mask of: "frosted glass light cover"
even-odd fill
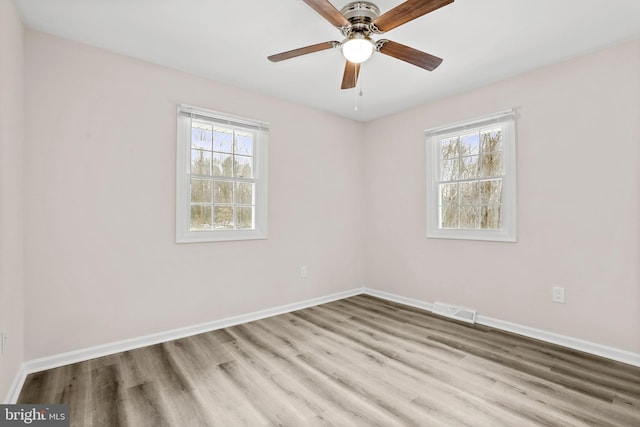
[[[343,44],[341,49],[344,56],[350,62],[358,64],[363,62],[370,58],[374,50],[374,45],[368,38],[353,38],[348,40]]]

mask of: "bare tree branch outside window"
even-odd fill
[[[191,231],[204,230],[253,229],[255,204],[254,199],[255,185],[253,181],[254,157],[254,136],[252,132],[222,127],[194,120],[191,129]]]
[[[499,127],[449,137],[440,140],[440,183],[439,187],[440,219],[440,227],[448,229],[469,229],[496,230],[502,227],[502,181],[504,174],[503,165],[502,132]]]

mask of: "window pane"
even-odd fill
[[[249,229],[253,228],[253,207],[238,207],[235,209],[236,213],[236,220],[235,224],[237,229]]]
[[[441,140],[441,159],[445,160],[446,159],[450,159],[458,156],[457,148],[458,146],[458,138],[450,138]]]
[[[212,180],[205,179],[191,178],[191,202],[200,203],[212,203]]]
[[[218,181],[216,180],[214,184],[214,203],[218,203],[233,204],[233,181]]]
[[[451,181],[457,179],[458,173],[458,167],[459,159],[454,159],[452,160],[446,160],[442,161],[441,170],[441,181]]]
[[[501,176],[503,175],[502,152],[495,152],[483,155],[481,161],[481,176],[486,177],[490,177]]]
[[[253,197],[254,191],[254,184],[252,183],[240,182],[242,183],[236,183],[236,204],[253,205],[254,203]]]
[[[191,205],[191,211],[190,230],[194,231],[201,230],[210,230],[212,222],[211,220],[212,208],[211,206],[197,206]]]
[[[481,228],[484,229],[495,229],[493,230],[501,229],[501,205],[492,205],[488,206],[482,206]]]
[[[479,205],[479,199],[478,182],[465,182],[459,184],[459,205]]]
[[[222,176],[233,177],[233,155],[213,153],[213,157],[212,170],[214,176]]]
[[[502,180],[498,179],[499,180],[492,180],[484,181],[480,182],[480,204],[484,205],[493,204],[500,204],[502,199]]]
[[[246,132],[236,132],[236,142],[235,153],[237,154],[251,156],[253,155],[253,134]]]
[[[470,134],[464,135],[460,137],[459,150],[460,156],[479,155],[480,138],[478,133]]]
[[[441,222],[442,220],[441,228],[451,228],[455,229],[458,228],[458,210],[457,206],[441,206]]]
[[[233,129],[220,128],[216,127],[213,130],[213,150],[220,152],[231,153],[233,146]]]
[[[455,184],[440,184],[440,204],[444,206],[445,205],[449,206],[458,204],[458,184],[454,183]]]
[[[239,156],[234,156],[236,163],[235,176],[243,178],[253,178],[253,157]]]
[[[464,229],[476,229],[480,228],[480,215],[479,208],[474,206],[460,206],[459,211],[459,228]]]
[[[233,208],[230,206],[214,206],[214,229],[233,229]]]
[[[196,121],[192,121],[191,138],[191,147],[196,148],[208,150],[212,150],[212,126],[208,124]]]
[[[482,152],[485,153],[502,150],[502,135],[500,127],[495,129],[488,130],[481,132],[481,144]]]
[[[478,177],[478,162],[479,156],[471,156],[469,157],[464,157],[460,160],[459,164],[459,168],[458,179],[470,179]]]
[[[191,175],[211,175],[212,156],[211,152],[199,150],[191,150]]]

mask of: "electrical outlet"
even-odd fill
[[[563,287],[553,287],[552,290],[552,302],[561,303],[565,303],[565,288]]]
[[[300,277],[303,278],[307,278],[308,276],[308,270],[307,266],[301,266],[300,269]]]
[[[3,354],[7,352],[8,350],[8,334],[5,330],[1,333],[0,340],[1,354]]]

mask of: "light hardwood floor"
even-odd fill
[[[407,426],[640,426],[640,369],[485,327],[450,321],[420,310],[362,295],[233,327],[87,361],[29,375],[20,395],[19,403],[66,403],[70,405],[72,426],[154,426]]]

